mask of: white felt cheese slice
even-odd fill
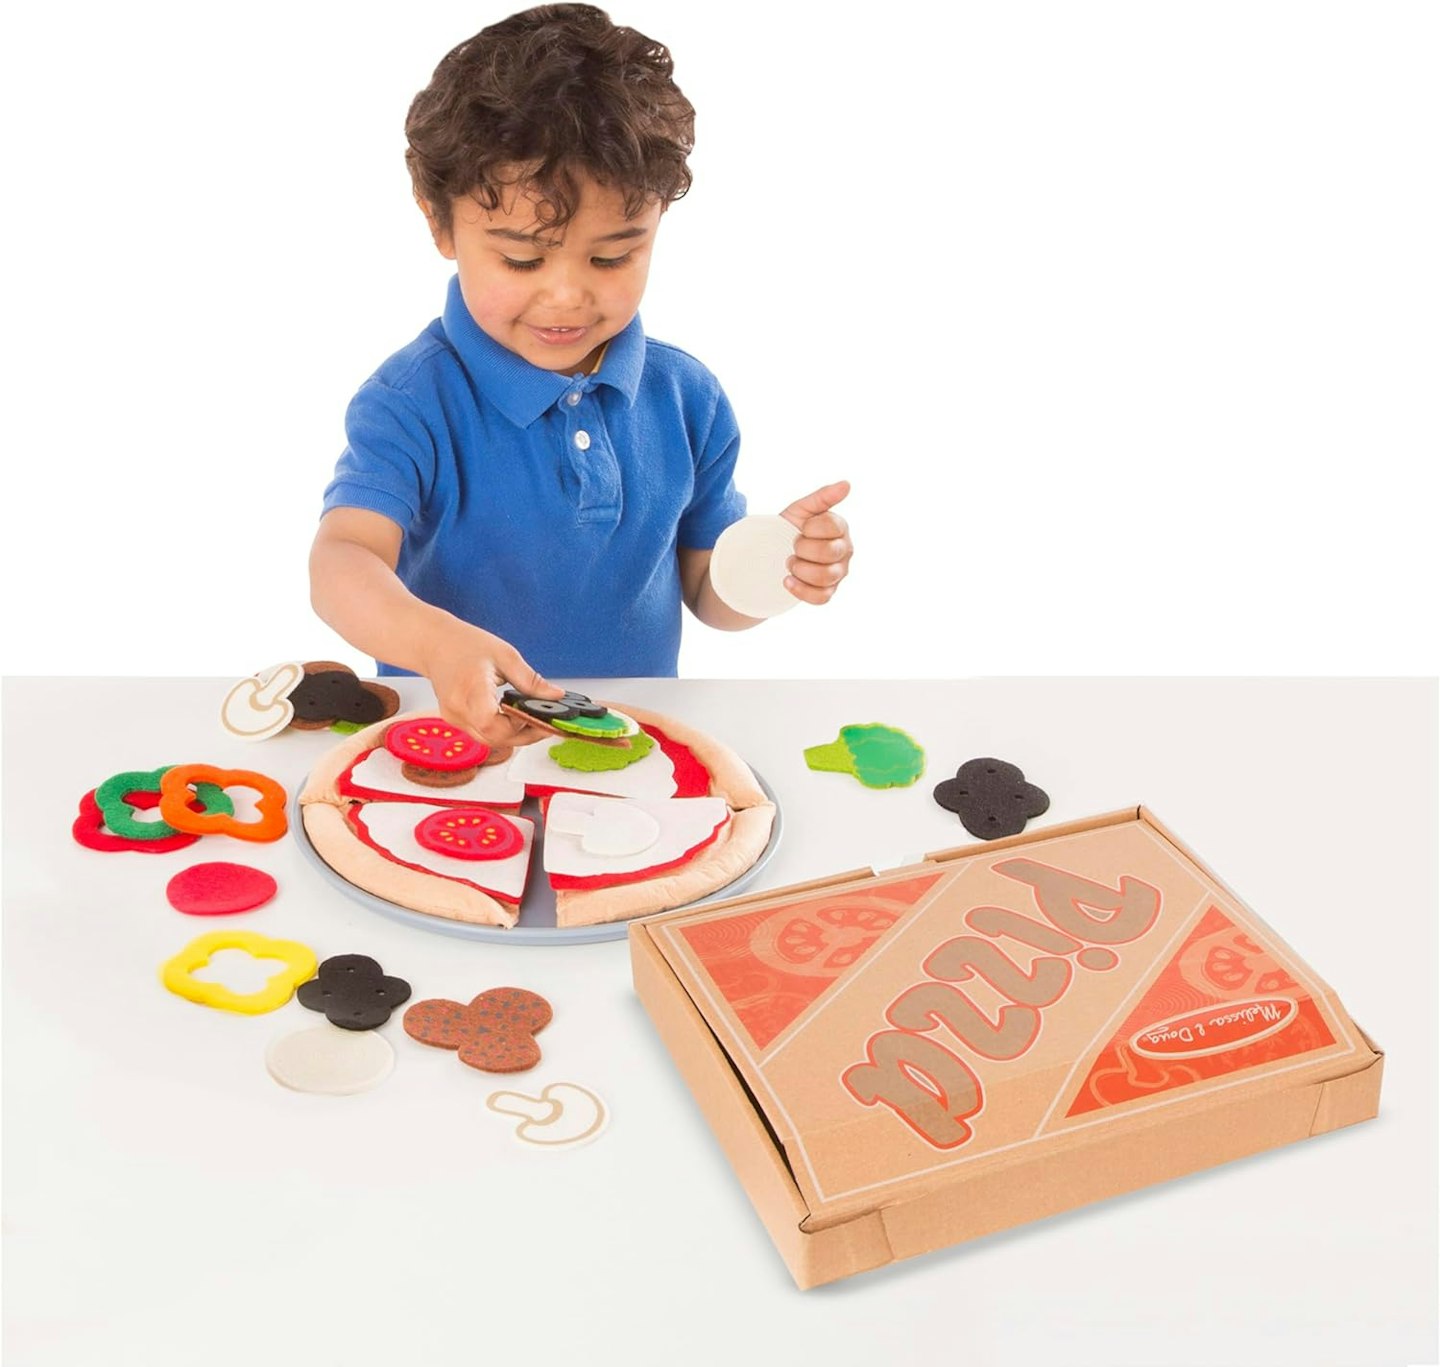
[[[624,855],[603,854],[585,849],[584,832],[593,824],[601,807],[618,799],[587,794],[558,793],[550,800],[547,810],[544,868],[547,873],[569,877],[593,877],[637,872],[670,864],[709,839],[729,818],[729,808],[722,798],[627,799],[624,803],[654,820],[659,830],[654,841],[641,851]]]
[[[464,803],[473,805],[518,807],[524,798],[524,784],[509,775],[511,761],[480,768],[476,776],[463,785],[441,788],[415,783],[403,775],[402,761],[382,746],[370,750],[355,766],[349,780],[358,787],[395,796],[412,796],[422,801]]]
[[[361,829],[382,851],[408,865],[473,884],[516,903],[520,901],[524,889],[534,838],[534,822],[509,812],[502,815],[520,829],[524,838],[524,849],[507,858],[495,860],[462,859],[427,849],[416,840],[414,832],[417,825],[434,813],[452,811],[449,807],[421,803],[372,801],[361,806],[354,816]]]
[[[506,766],[507,775],[522,784],[633,798],[672,798],[677,790],[673,764],[658,743],[645,757],[620,770],[591,772],[565,768],[549,757],[551,745],[562,743],[542,741],[517,748]]]

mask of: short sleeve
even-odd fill
[[[402,394],[372,378],[358,391],[347,410],[345,421],[347,444],[323,497],[323,512],[339,507],[358,507],[381,513],[407,531],[417,522],[434,477],[436,458],[435,441],[416,409]]]
[[[717,386],[717,401],[710,429],[696,464],[693,495],[679,522],[678,543],[681,548],[711,549],[722,532],[746,514],[746,500],[734,485],[734,472],[740,444],[738,425],[727,397]]]

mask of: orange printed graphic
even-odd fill
[[[867,952],[943,876],[936,872],[875,889],[816,898],[768,910],[738,913],[684,928],[681,932],[712,981],[758,1047],[764,1049]]]
[[[1269,951],[1254,942],[1218,908],[1211,905],[1185,942],[1101,1051],[1068,1111],[1072,1117],[1327,1047],[1335,1041],[1310,994]]]

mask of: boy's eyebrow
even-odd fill
[[[529,233],[507,228],[492,228],[485,230],[486,235],[508,241],[538,246],[546,246],[551,245],[540,232]],[[632,226],[595,238],[594,243],[602,243],[626,240],[647,236],[649,229],[638,226]]]
[[[648,232],[647,228],[639,226],[632,226],[601,236],[594,240],[598,242],[608,242],[632,239],[646,236]]]

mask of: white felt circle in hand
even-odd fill
[[[793,524],[779,515],[752,515],[733,524],[721,534],[713,550],[709,568],[710,582],[717,596],[732,609],[749,617],[768,618],[789,610],[799,601],[784,585],[798,532]]]

